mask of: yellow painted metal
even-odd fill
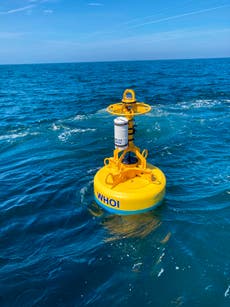
[[[135,115],[139,115],[147,113],[151,110],[151,106],[150,106],[147,104],[140,102],[135,102],[131,108],[129,107],[131,106],[127,106],[127,104],[122,103],[118,103],[110,105],[107,109],[108,112],[114,115],[123,116],[132,117]]]
[[[129,119],[136,115],[139,115],[147,113],[151,110],[151,106],[142,102],[137,102],[136,99],[134,90],[128,89],[126,89],[123,94],[122,102],[120,102],[115,104],[111,104],[107,109],[108,112],[114,115],[122,116],[126,116]]]
[[[139,148],[135,146],[133,141],[134,127],[133,116],[144,114],[151,110],[151,107],[147,104],[140,102],[136,102],[135,92],[128,88],[123,94],[122,102],[110,105],[107,109],[110,114],[124,116],[129,120],[128,129],[129,127],[129,139],[128,146],[125,150],[115,149],[112,157],[104,159],[104,166],[96,174],[94,178],[94,195],[97,203],[111,212],[114,212],[120,214],[133,214],[148,211],[161,203],[165,193],[166,179],[162,171],[158,168],[146,162],[148,152],[145,148],[141,153]],[[124,163],[125,157],[131,153],[135,158],[135,160],[128,164]]]
[[[109,165],[102,167],[95,176],[94,183],[94,188],[95,198],[98,203],[110,211],[120,214],[133,214],[147,211],[155,207],[160,204],[164,197],[165,193],[166,180],[162,171],[158,168],[148,163],[146,170],[142,170],[138,167],[130,168],[126,168],[119,172],[114,168]]]
[[[123,94],[122,102],[127,103],[134,103],[136,102],[136,98],[134,90],[130,89],[126,89]]]

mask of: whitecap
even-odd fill
[[[73,132],[74,133],[79,133],[92,132],[96,131],[96,128],[86,128],[84,129],[78,128],[74,129],[73,130],[72,128],[71,133]]]
[[[74,117],[72,117],[66,120],[70,121],[74,120],[75,121],[82,121],[91,119],[92,117],[96,115],[96,117],[99,113],[100,117],[102,115],[109,115],[106,108],[105,108],[98,110],[96,113],[92,114],[90,114],[90,113],[86,115],[87,114],[78,114]]]
[[[52,130],[54,131],[62,129],[61,128],[61,126],[59,126],[54,123],[52,125]]]
[[[58,138],[59,140],[65,142],[63,141],[67,141],[67,140],[70,135],[70,132],[68,131],[66,131],[64,132],[59,135],[58,134]]]
[[[224,101],[215,99],[214,100],[208,99],[197,99],[193,101],[184,101],[177,104],[183,109],[194,109],[207,108],[211,108],[221,104],[226,101]]]
[[[97,130],[94,128],[84,128],[86,129],[78,128],[73,129],[67,128],[66,128],[64,132],[63,132],[59,135],[58,136],[59,140],[63,141],[67,141],[68,139],[72,134],[79,133],[93,132]]]
[[[156,107],[155,105],[154,110],[152,107],[152,111],[148,113],[145,114],[145,116],[150,117],[166,117],[171,113],[167,112],[169,111],[163,110],[163,107],[159,106]]]
[[[75,116],[74,119],[74,120],[81,121],[88,119],[88,115],[79,114]]]
[[[28,135],[37,135],[40,133],[38,132],[31,132],[31,133],[27,131],[28,132],[21,132],[9,134],[4,135],[0,136],[0,141],[3,140],[9,140],[7,141],[13,140],[18,138],[22,138]]]

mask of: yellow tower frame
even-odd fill
[[[117,175],[111,173],[111,177],[114,183],[113,186],[114,186],[123,181],[131,178],[136,176],[140,174],[143,175],[150,180],[152,180],[152,171],[146,168],[147,164],[146,159],[148,155],[148,152],[145,148],[141,153],[139,148],[134,144],[134,132],[135,134],[134,125],[134,116],[143,114],[147,113],[151,110],[151,106],[142,102],[137,102],[134,90],[130,89],[126,89],[123,94],[122,102],[110,105],[107,109],[108,112],[114,115],[123,116],[128,119],[128,129],[129,133],[128,140],[128,147],[124,150],[119,149],[115,149],[114,152],[113,157],[104,159],[104,164],[108,165],[112,168],[117,170]],[[125,165],[122,162],[125,156],[129,152],[133,152],[138,159],[135,164]],[[120,156],[119,154],[122,152]]]

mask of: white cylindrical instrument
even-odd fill
[[[115,144],[115,148],[122,150],[126,149],[128,146],[128,119],[124,117],[118,117],[114,119],[114,134]]]

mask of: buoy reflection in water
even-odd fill
[[[161,225],[161,222],[158,216],[154,212],[150,212],[134,215],[129,215],[125,216],[121,215],[108,215],[104,216],[104,212],[96,203],[92,203],[88,208],[89,212],[96,217],[102,217],[102,221],[101,223],[108,231],[111,236],[105,239],[105,242],[128,238],[143,238],[145,237]]]

